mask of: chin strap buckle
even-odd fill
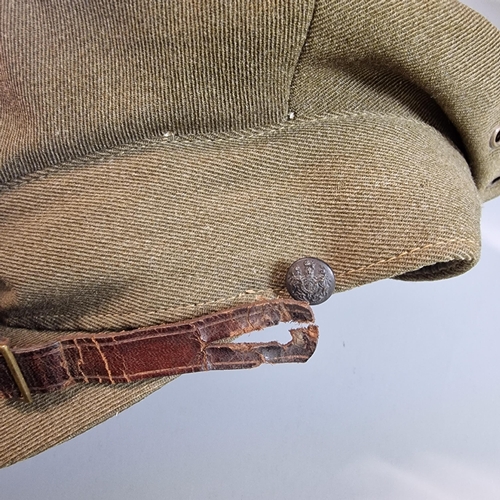
[[[23,400],[27,403],[31,403],[32,399],[31,394],[25,379],[23,375],[15,357],[8,345],[5,339],[0,339],[0,352],[3,356],[5,360],[7,366],[22,396]]]

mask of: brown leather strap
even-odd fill
[[[186,321],[112,333],[99,334],[81,333],[65,337],[54,343],[28,348],[11,349],[32,394],[50,392],[78,383],[123,383],[149,378],[210,370],[252,368],[264,363],[306,362],[314,352],[318,337],[318,328],[314,325],[291,330],[292,340],[284,346],[275,341],[263,343],[220,343],[226,340],[282,322],[310,323],[315,320],[308,303],[285,299],[280,299],[234,308]],[[19,390],[4,359],[0,357],[0,396],[10,398],[21,396]]]

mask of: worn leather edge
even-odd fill
[[[250,304],[226,310],[185,321],[111,333],[79,333],[48,344],[12,350],[30,391],[34,393],[52,392],[79,383],[107,383],[114,384],[208,370],[253,368],[263,363],[304,362],[314,353],[319,333],[316,326],[291,330],[292,339],[286,346],[276,342],[215,345],[222,341],[229,341],[241,335],[283,322],[311,323],[314,319],[312,311],[307,303],[288,299],[281,299]],[[19,390],[6,359],[0,358],[0,392],[7,398],[19,397]]]

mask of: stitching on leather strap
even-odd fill
[[[291,299],[278,299],[231,308],[185,321],[121,331],[111,334],[83,333],[76,337],[63,337],[56,341],[36,346],[9,350],[5,342],[5,363],[0,362],[0,397],[15,398],[18,391],[12,381],[13,376],[23,395],[33,392],[43,393],[65,388],[73,384],[94,382],[113,384],[201,371],[254,368],[264,363],[302,363],[307,361],[314,352],[318,341],[318,327],[312,324],[314,316],[309,304]],[[275,325],[281,322],[293,322],[303,324],[298,328],[290,329],[291,341],[286,344],[275,342],[229,344],[225,342],[247,333]],[[22,375],[19,366],[27,373],[26,380]],[[19,362],[17,372],[11,368]],[[61,369],[63,357],[66,365]],[[24,387],[18,382],[21,377]]]

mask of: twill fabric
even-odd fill
[[[284,278],[291,263],[309,254],[326,262],[334,270],[338,292],[390,277],[411,281],[449,278],[470,270],[480,258],[480,204],[500,194],[500,153],[493,136],[500,123],[500,33],[481,16],[454,0],[242,1],[200,0],[62,0],[41,2],[5,0],[0,7],[0,335],[14,347],[28,347],[82,332],[110,332],[178,321],[257,301],[287,297]],[[0,398],[0,465],[5,466],[34,455],[98,424],[165,385],[172,376],[125,384],[76,386],[53,394],[35,395],[33,405]]]

